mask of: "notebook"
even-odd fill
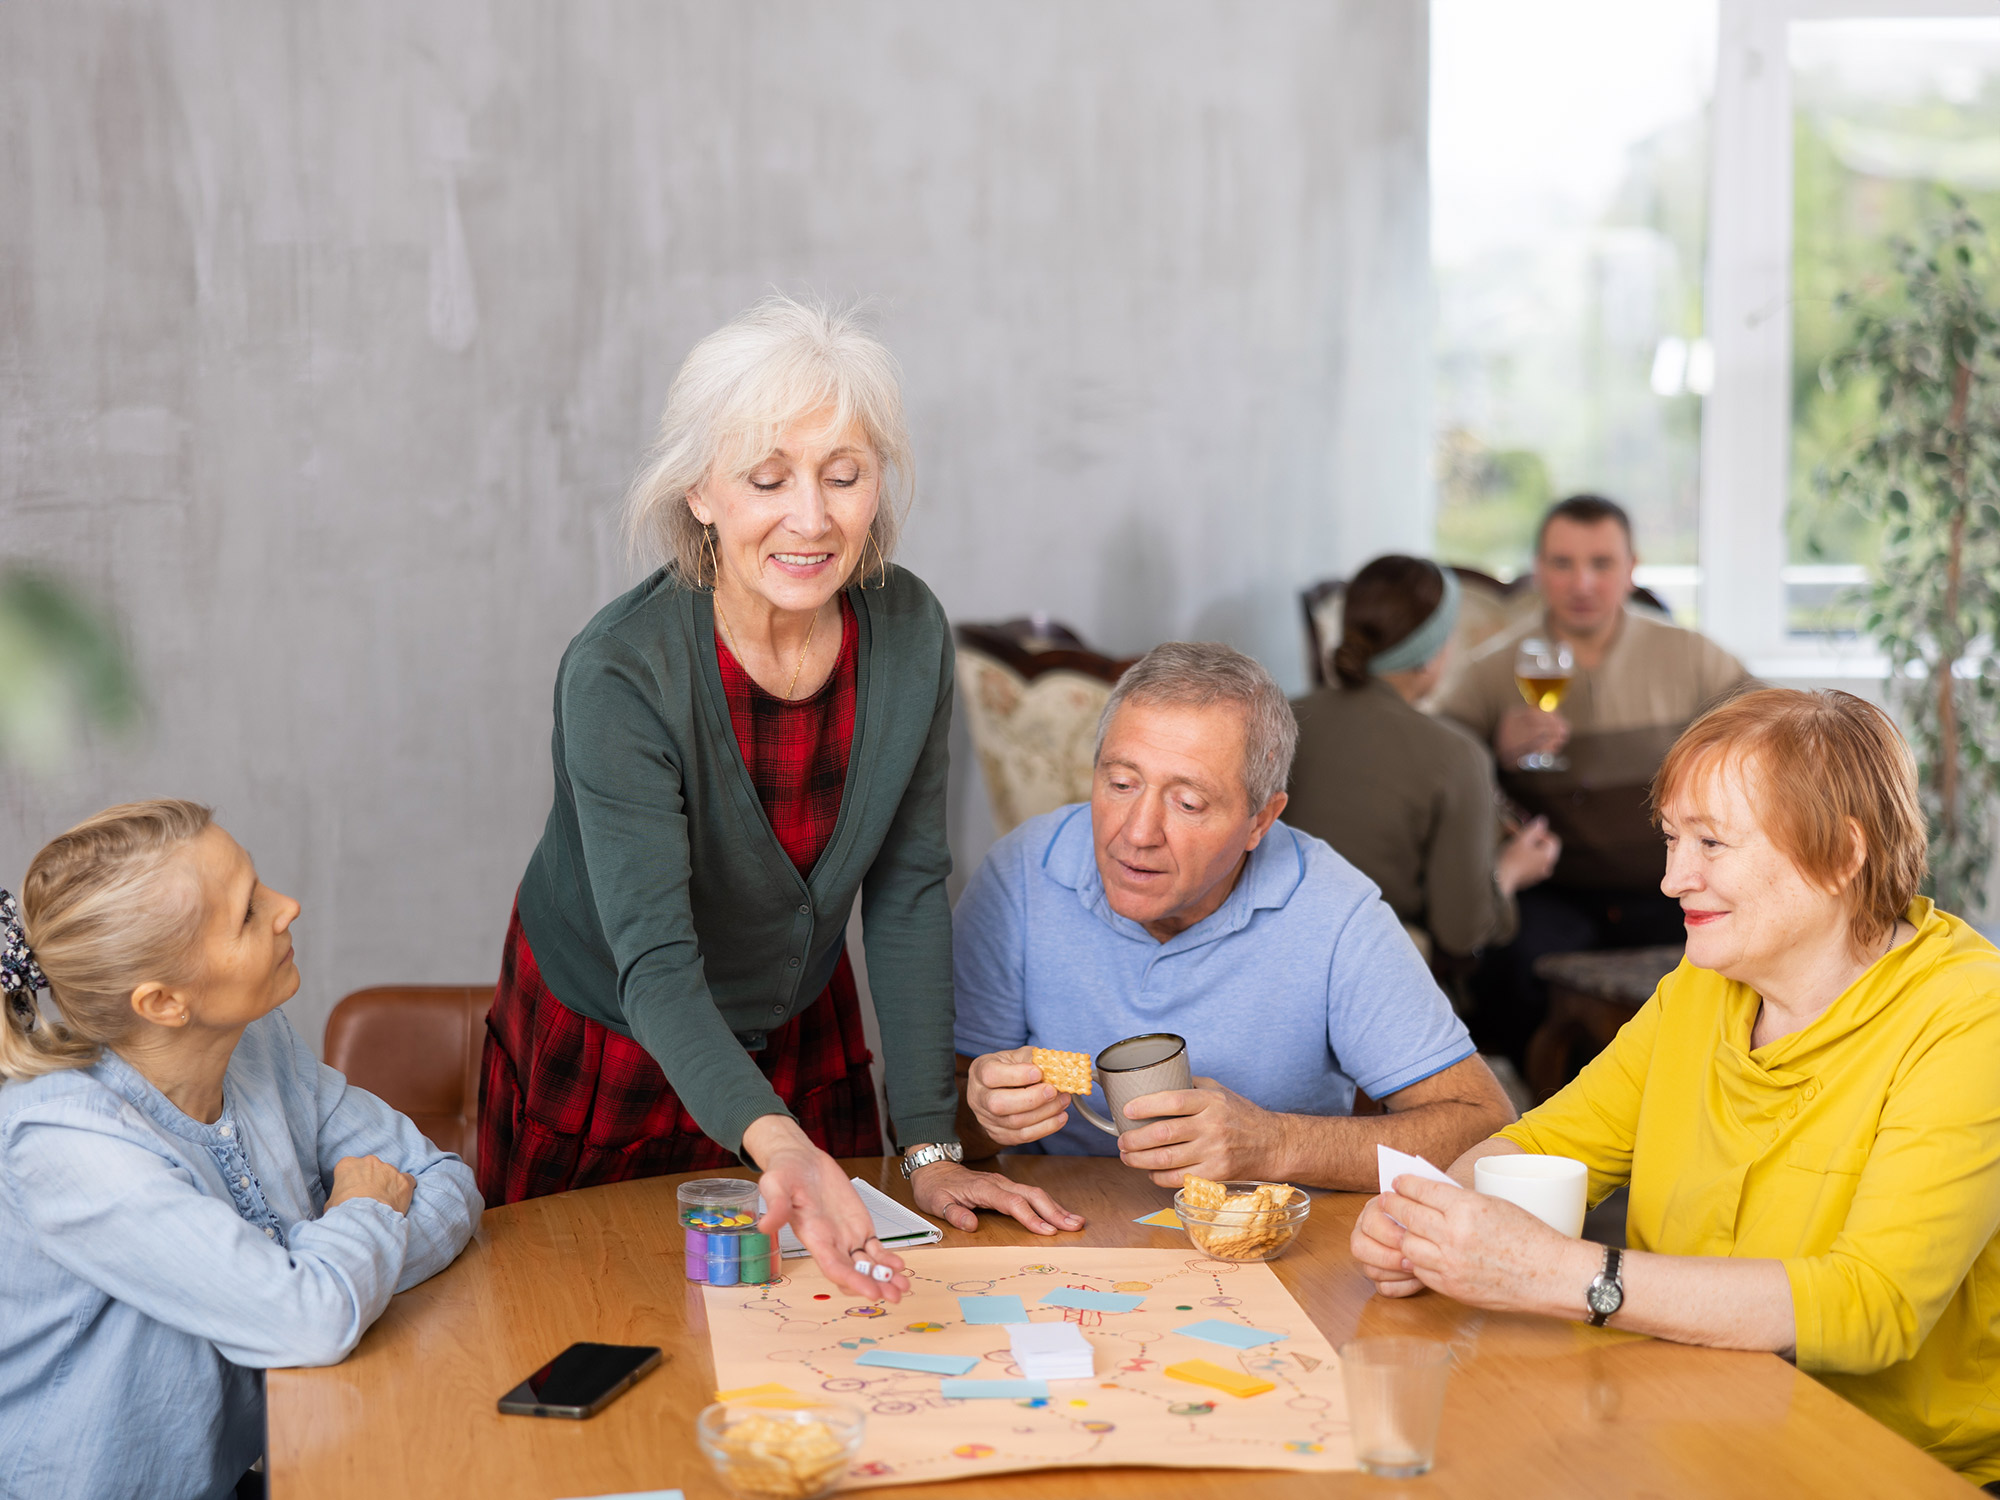
[[[941,1229],[913,1211],[903,1206],[859,1178],[852,1178],[852,1182],[863,1204],[871,1213],[877,1238],[887,1249],[902,1249],[939,1242],[943,1236]],[[800,1258],[809,1253],[794,1235],[788,1223],[780,1229],[779,1244],[783,1258]],[[760,1196],[758,1209],[760,1215],[767,1210]]]

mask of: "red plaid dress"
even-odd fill
[[[489,1205],[607,1182],[735,1165],[736,1157],[704,1135],[670,1088],[656,1061],[637,1043],[567,1008],[544,985],[516,909],[506,936],[501,976],[489,1017],[481,1083],[478,1178]],[[831,837],[840,807],[853,733],[859,625],[845,597],[841,598],[842,643],[834,672],[818,693],[793,703],[758,689],[718,636],[718,664],[739,748],[778,840],[802,874],[808,873]],[[776,1029],[753,1057],[814,1143],[835,1156],[878,1155],[882,1136],[852,969],[844,949],[825,991]]]

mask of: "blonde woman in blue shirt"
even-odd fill
[[[470,1169],[430,1144],[405,1117],[322,1065],[278,1010],[300,985],[290,929],[300,905],[260,882],[249,855],[195,803],[161,800],[110,808],[49,843],[29,867],[20,916],[0,892],[0,972],[7,998],[0,1038],[0,1349],[0,1494],[90,1500],[230,1497],[263,1449],[263,1368],[338,1363],[398,1292],[446,1267],[468,1241],[482,1209]],[[36,991],[46,986],[60,1020],[45,1014]]]

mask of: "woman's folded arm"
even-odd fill
[[[340,1073],[307,1057],[306,1064],[318,1070],[319,1115],[318,1166],[324,1183],[331,1187],[335,1164],[345,1157],[374,1156],[415,1178],[415,1189],[406,1215],[406,1247],[395,1291],[404,1291],[444,1269],[456,1258],[474,1233],[484,1206],[472,1171],[459,1157],[436,1148],[407,1116],[366,1091],[352,1086]]]
[[[12,1117],[0,1149],[0,1179],[16,1213],[36,1232],[38,1249],[78,1278],[165,1325],[210,1341],[228,1361],[252,1368],[330,1364],[344,1358],[392,1296],[404,1264],[409,1231],[404,1216],[376,1200],[351,1200],[292,1230],[289,1250],[239,1215],[231,1203],[202,1192],[187,1169],[155,1147],[126,1134],[115,1114],[92,1120],[38,1118],[32,1110]]]

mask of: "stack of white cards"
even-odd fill
[[[1084,1379],[1094,1374],[1093,1349],[1075,1324],[1062,1321],[1007,1325],[1013,1357],[1023,1379],[1036,1380]]]

